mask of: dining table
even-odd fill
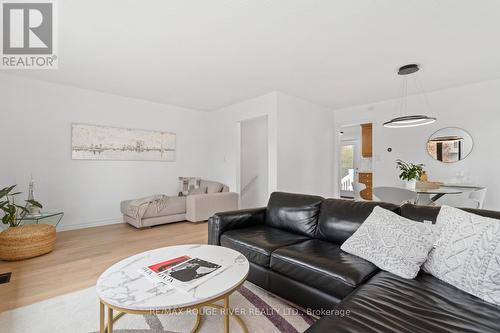
[[[428,198],[429,202],[434,202],[446,195],[456,194],[460,194],[480,190],[484,188],[480,186],[467,184],[444,184],[438,188],[415,188],[410,190],[416,193],[416,202],[420,202],[424,198]]]

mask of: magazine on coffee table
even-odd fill
[[[198,257],[192,258],[188,256],[182,256],[171,259],[145,267],[141,268],[140,272],[156,281],[162,282],[164,284],[173,288],[179,288],[183,290],[188,291],[200,285],[208,280],[219,272],[223,271],[226,268],[220,265]]]

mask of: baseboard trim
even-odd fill
[[[123,223],[125,223],[122,216],[118,218],[112,218],[99,220],[76,224],[66,225],[61,225],[57,227],[57,232],[73,230],[80,229],[95,227],[109,225]]]

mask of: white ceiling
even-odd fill
[[[59,0],[59,71],[24,71],[16,74],[132,97],[204,110],[211,110],[271,91],[278,90],[333,108],[376,101],[400,96],[400,82],[395,72],[398,66],[413,62],[421,64],[420,78],[427,91],[500,77],[500,0],[467,1],[463,0],[221,0]]]

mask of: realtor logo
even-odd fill
[[[57,56],[55,52],[56,47],[55,38],[55,4],[53,0],[24,2],[13,0],[1,0],[2,34],[2,51],[1,68],[6,69],[26,69],[57,68]]]

